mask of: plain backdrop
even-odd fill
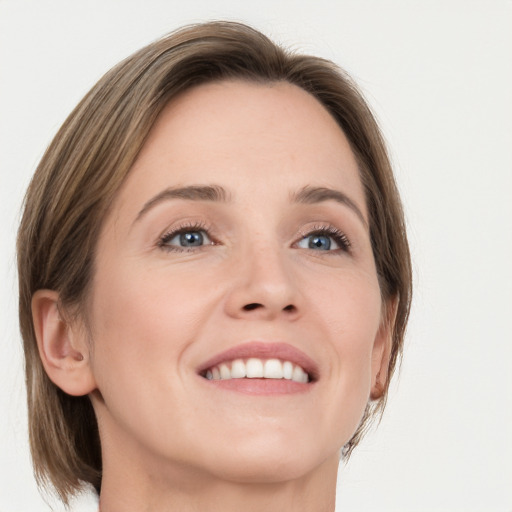
[[[49,511],[33,481],[28,450],[23,365],[18,325],[14,242],[23,194],[43,151],[71,109],[106,70],[136,49],[183,24],[220,18],[247,22],[288,46],[334,60],[355,77],[376,113],[390,147],[406,211],[414,263],[415,296],[402,369],[392,385],[388,407],[381,425],[364,440],[347,466],[340,469],[337,511],[392,512],[439,511],[512,512],[512,1],[432,0],[427,2],[389,0],[243,1],[229,0],[179,2],[171,0],[0,0],[0,512]],[[76,511],[95,510],[95,501],[85,497],[74,505]]]

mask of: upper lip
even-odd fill
[[[202,364],[198,369],[199,374],[221,363],[238,359],[254,358],[267,359],[278,359],[291,362],[302,367],[312,380],[318,380],[318,365],[307,355],[299,349],[287,343],[275,342],[251,341],[252,342],[243,343],[228,349],[217,354]]]

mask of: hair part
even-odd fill
[[[240,79],[259,83],[288,82],[310,93],[331,113],[345,134],[357,159],[366,196],[371,240],[384,305],[394,297],[397,303],[388,375],[382,397],[369,403],[359,428],[342,452],[348,457],[372,421],[384,408],[390,378],[401,355],[404,335],[410,307],[412,285],[410,258],[402,208],[385,145],[374,117],[352,80],[331,62],[320,58],[295,54],[282,48],[254,29],[235,22],[211,22],[183,28],[147,46],[118,64],[101,79],[70,114],[44,154],[27,191],[17,244],[18,256],[20,326],[24,344],[30,443],[36,479],[41,486],[52,485],[64,503],[87,482],[100,491],[102,466],[100,441],[95,414],[89,398],[69,396],[50,381],[39,357],[31,313],[31,298],[38,289],[58,290],[63,310],[82,316],[94,271],[95,251],[100,230],[109,209],[162,109],[182,92],[196,86],[217,81]]]

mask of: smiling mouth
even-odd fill
[[[201,376],[209,380],[253,379],[268,379],[279,380],[283,379],[305,384],[313,380],[309,374],[299,365],[287,360],[282,360],[275,358],[268,359],[252,358],[246,359],[237,359],[219,364],[211,367],[201,372]]]
[[[255,341],[249,341],[231,347],[215,355],[197,368],[197,374],[206,383],[210,383],[210,389],[218,389],[241,393],[246,395],[273,396],[282,396],[301,395],[314,389],[319,378],[319,369],[317,364],[310,356],[291,344],[283,342]]]

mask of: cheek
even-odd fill
[[[372,377],[372,354],[381,319],[381,302],[380,291],[376,277],[371,273],[364,274],[348,273],[336,281],[325,285],[329,287],[329,293],[317,293],[314,298],[315,316],[323,318],[323,323],[325,330],[323,337],[329,341],[325,345],[330,364],[326,377],[332,386],[329,398],[322,408],[330,414],[332,424],[340,426],[340,433],[347,442],[357,427],[366,407],[370,396]]]
[[[371,380],[371,370],[372,354],[381,319],[381,306],[380,291],[377,284],[364,287],[364,281],[352,286],[349,294],[345,296],[344,301],[340,300],[341,310],[332,322],[336,326],[333,330],[335,336],[334,343],[340,358],[340,378],[344,381],[350,379],[351,382],[344,382],[347,387],[355,390],[361,389],[368,394]]]
[[[159,376],[169,382],[179,371],[180,358],[194,339],[202,323],[207,301],[206,294],[184,277],[166,276],[165,272],[149,271],[134,266],[123,268],[119,266],[97,275],[92,303],[93,337],[95,348],[95,366],[100,388],[106,379],[118,388],[133,392],[132,388],[144,386],[144,382],[149,382],[148,376]],[[118,379],[116,383],[112,382],[114,378]]]
[[[358,272],[349,270],[335,275],[326,276],[321,283],[319,279],[315,286],[308,286],[312,292],[308,298],[314,316],[322,318],[330,339],[340,356],[345,356],[349,359],[369,358],[374,341],[380,325],[381,317],[381,301],[380,290],[376,276],[373,272]]]
[[[213,300],[207,296],[207,290],[198,289],[199,283],[178,275],[171,276],[168,272],[142,269],[127,265],[124,269],[120,266],[98,273],[92,298],[93,340],[94,347],[93,370],[101,397],[108,412],[101,414],[103,421],[113,421],[124,432],[129,432],[141,439],[160,439],[162,425],[172,426],[173,434],[179,437],[184,435],[174,416],[174,410],[186,410],[187,384],[184,374],[186,366],[183,362],[200,331]]]
[[[182,337],[184,327],[191,329],[198,324],[202,304],[207,300],[206,293],[209,288],[200,288],[198,280],[179,272],[167,272],[163,269],[148,269],[134,264],[125,268],[118,268],[97,277],[96,293],[93,300],[95,321],[99,332],[109,332],[118,337],[120,332],[127,337],[125,343],[132,339],[135,344],[137,338],[151,339],[151,346],[156,346],[159,341],[163,342],[167,339],[167,346],[172,338]],[[155,336],[158,332],[162,336]]]

